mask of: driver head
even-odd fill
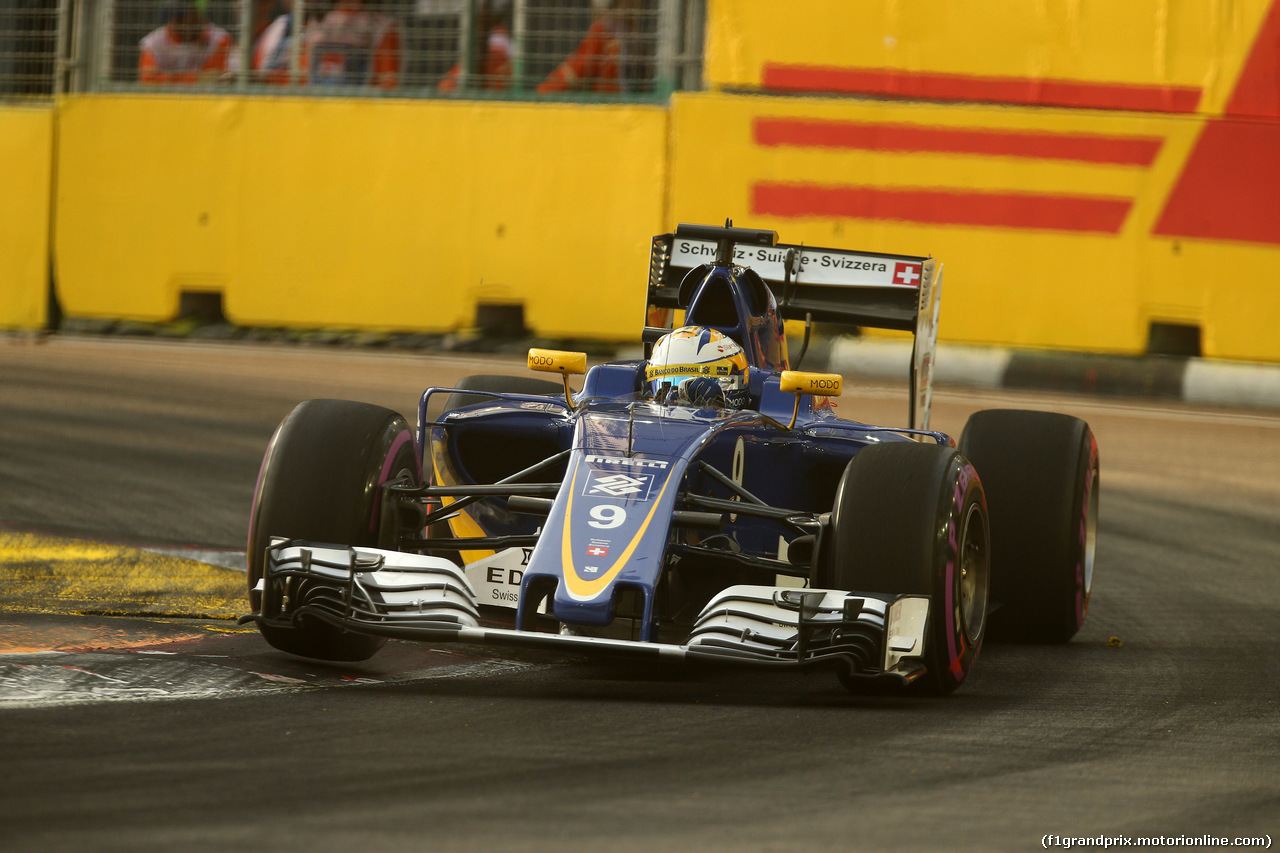
[[[645,370],[646,389],[651,396],[661,401],[684,401],[699,405],[720,405],[738,408],[746,405],[748,393],[747,376],[748,368],[745,353],[737,342],[716,330],[701,326],[687,326],[668,333],[656,342]]]

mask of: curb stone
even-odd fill
[[[1123,396],[1182,401],[1195,404],[1280,411],[1280,365],[1226,362],[1197,358],[1177,358],[1158,356],[1133,357],[1079,353],[1030,351],[940,343],[937,353],[934,378],[937,383],[987,388],[1066,392],[1102,396]],[[908,381],[911,343],[842,337],[833,340],[826,370],[845,375],[904,382]]]

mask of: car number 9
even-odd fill
[[[589,510],[589,514],[593,520],[587,522],[590,526],[601,529],[611,529],[622,525],[626,519],[626,513],[624,509],[618,506],[609,504],[599,504],[594,506]]]

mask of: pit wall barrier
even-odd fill
[[[663,107],[296,98],[73,96],[60,103],[55,259],[58,291],[66,315],[160,321],[175,318],[183,293],[220,292],[226,318],[243,325],[445,332],[471,326],[478,304],[523,303],[525,323],[540,334],[559,337],[632,336],[642,317],[650,235],[662,229],[669,112]]]
[[[49,240],[55,130],[55,111],[50,107],[0,106],[0,218],[0,328],[39,329],[46,323],[48,303]]]

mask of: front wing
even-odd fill
[[[354,632],[397,639],[431,642],[457,642],[604,653],[640,658],[680,659],[791,668],[835,665],[854,678],[886,678],[908,683],[924,673],[923,655],[930,609],[929,596],[896,596],[845,591],[745,585],[730,586],[712,598],[702,610],[683,644],[631,641],[561,633],[482,627],[476,592],[463,571],[447,559],[395,551],[275,539],[267,550],[266,569],[257,589],[262,595],[262,609],[239,620],[286,626],[303,617],[313,617]]]

